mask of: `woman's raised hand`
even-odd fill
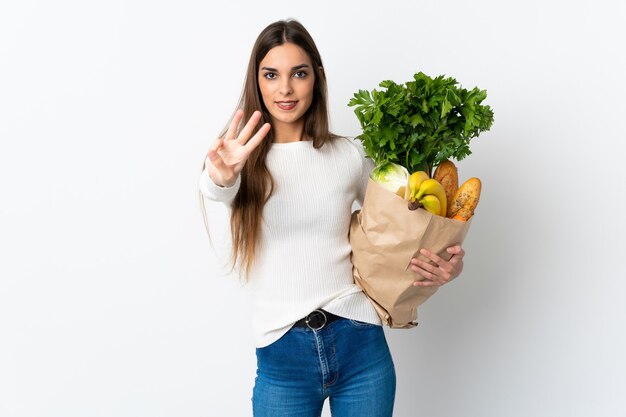
[[[255,111],[240,133],[236,136],[236,130],[240,123],[243,116],[243,110],[239,109],[236,113],[224,137],[217,139],[211,147],[207,155],[211,163],[208,168],[210,178],[218,185],[227,187],[233,185],[244,166],[250,154],[263,140],[271,128],[270,124],[266,123],[252,136],[255,127],[258,123],[261,117],[260,111]]]

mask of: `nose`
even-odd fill
[[[280,89],[280,93],[283,95],[288,95],[292,93],[293,89],[291,84],[292,80],[291,77],[284,77],[281,81]]]

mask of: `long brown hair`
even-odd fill
[[[333,140],[337,136],[330,132],[327,99],[327,85],[320,54],[311,36],[302,24],[294,19],[275,22],[267,26],[258,36],[252,50],[238,107],[244,111],[240,130],[255,110],[261,110],[262,116],[257,126],[259,128],[266,122],[271,122],[270,114],[263,102],[258,82],[259,64],[270,50],[285,43],[292,43],[303,49],[310,58],[315,77],[312,102],[305,115],[303,138],[312,138],[314,148],[321,148],[326,141]],[[266,165],[266,157],[274,139],[272,129],[264,140],[250,155],[241,173],[240,187],[233,201],[230,221],[232,241],[232,269],[238,264],[242,267],[240,271],[247,278],[251,268],[260,239],[263,208],[272,193],[274,185],[273,179]],[[205,226],[208,226],[204,209]],[[224,135],[228,129],[224,129],[220,136]]]

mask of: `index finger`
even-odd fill
[[[228,140],[236,138],[235,137],[235,135],[240,122],[243,116],[243,111],[242,109],[238,109],[235,114],[228,129],[224,139]]]

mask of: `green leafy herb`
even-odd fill
[[[367,155],[372,158],[377,166],[389,162],[397,163],[407,168],[409,172],[424,171],[428,173],[441,162],[447,159],[461,160],[471,154],[469,143],[471,139],[490,129],[493,122],[493,112],[489,106],[481,104],[487,95],[486,91],[475,88],[468,90],[460,87],[454,78],[446,78],[442,75],[434,79],[420,72],[415,74],[412,80],[401,85],[387,79],[378,85],[385,90],[359,90],[349,102],[347,106],[355,106],[355,113],[362,127],[362,134],[357,137],[362,141]]]

